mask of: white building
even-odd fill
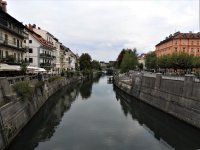
[[[64,60],[65,65],[65,69],[67,70],[71,70],[75,71],[75,70],[78,65],[78,56],[73,53],[69,48],[65,48],[65,59],[64,57],[65,62]]]
[[[54,71],[58,73],[61,73],[62,71],[71,70],[75,70],[77,62],[77,57],[70,49],[66,47],[56,38],[51,34],[47,31],[42,29],[39,27],[37,29],[36,25],[30,25],[29,23],[29,26],[31,26],[34,32],[41,36],[43,38],[56,49],[55,54],[56,57],[55,62],[55,66]]]
[[[51,34],[47,31],[42,29],[39,27],[37,28],[35,24],[34,25],[30,25],[28,26],[32,26],[34,32],[38,34],[42,37],[50,44],[56,49],[55,54],[56,58],[55,61],[55,66],[54,71],[58,73],[60,73],[62,70],[61,54],[61,48],[60,50],[61,44],[57,38],[56,38]]]
[[[146,69],[145,62],[145,58],[146,54],[142,53],[144,54],[142,54],[139,56],[138,57],[138,62],[142,64],[143,64],[143,69],[145,70]]]
[[[29,66],[37,67],[46,68],[44,69],[53,71],[55,67],[55,47],[52,47],[54,46],[39,35],[33,31],[32,26],[26,26],[27,28],[27,33],[29,34],[29,38],[26,40],[24,40],[24,44],[25,43],[27,47],[29,47],[28,51],[27,51],[25,60],[31,65]]]

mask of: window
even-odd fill
[[[3,50],[0,50],[0,58],[4,57],[3,56]]]
[[[20,54],[18,52],[18,61],[20,61]]]
[[[19,49],[19,40],[17,40],[17,46]]]
[[[197,52],[199,52],[199,48],[198,47]]]
[[[33,62],[33,58],[29,58],[29,63],[32,63]]]
[[[32,43],[32,40],[29,40],[29,43]]]
[[[8,51],[6,51],[6,57],[8,57]]]
[[[25,58],[25,62],[27,62],[27,58]]]
[[[14,58],[16,61],[16,53],[14,53]]]
[[[16,45],[16,38],[13,38],[13,44]]]
[[[191,41],[191,45],[193,45],[193,41]]]
[[[24,40],[24,43],[26,43],[26,40]]]
[[[29,53],[33,53],[33,49],[31,48],[29,48]]]

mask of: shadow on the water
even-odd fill
[[[92,88],[92,84],[99,81],[99,79],[93,78],[96,80],[92,80],[94,79],[84,81],[83,83],[75,84],[69,87],[65,87],[59,91],[49,98],[49,99],[46,103],[33,118],[30,122],[20,133],[7,149],[12,150],[33,150],[38,146],[39,142],[46,141],[48,141],[53,135],[54,134],[57,127],[60,123],[63,116],[65,112],[69,111],[73,102],[75,101],[80,91],[81,97],[82,95],[85,99],[86,98],[90,97]],[[97,77],[100,78],[100,76]]]
[[[125,116],[130,115],[133,119],[134,120],[138,120],[139,124],[143,126],[145,128],[156,138],[166,145],[167,147],[171,149],[186,150],[195,150],[200,148],[200,130],[189,125],[165,113],[146,104],[141,101],[134,98],[134,97],[130,96],[123,92],[121,90],[114,86],[114,90],[116,94],[116,99],[120,102],[122,110],[123,111]]]
[[[78,90],[77,85],[72,86],[70,89],[66,87],[61,90],[52,96],[50,98],[47,103],[42,107],[38,113],[24,129],[13,142],[8,149],[19,150],[34,150],[35,146],[36,148],[38,144],[41,141],[46,141],[52,137],[54,133],[56,128],[59,124],[64,113],[70,109],[72,103],[76,98],[78,94]]]
[[[92,87],[95,82],[97,84],[99,82],[101,75],[102,74],[96,74],[95,77],[91,78],[93,79],[86,80],[84,81],[80,88],[80,94],[83,100],[85,100],[89,98],[90,98],[90,97],[92,93]]]

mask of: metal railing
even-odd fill
[[[50,59],[55,59],[56,57],[52,55],[44,53],[40,53],[40,57],[42,57]]]
[[[25,46],[23,46],[22,41],[19,41],[19,43],[17,43],[17,39],[15,42],[11,40],[5,39],[7,38],[0,37],[0,44],[5,45],[3,46],[8,46],[12,48],[19,49],[17,50],[24,51],[24,53],[27,49],[27,47]]]
[[[31,81],[39,78],[38,77],[37,75],[31,75],[33,76],[27,75],[26,76],[22,76],[12,77],[7,77],[7,79],[10,85],[12,85],[18,82],[26,80],[29,81]]]

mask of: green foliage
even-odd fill
[[[20,67],[21,70],[23,74],[25,74],[27,70],[27,66],[29,66],[25,63],[22,63]]]
[[[159,68],[165,68],[163,69],[172,68],[176,70],[177,69],[189,69],[193,67],[198,66],[198,62],[197,60],[199,59],[195,58],[195,61],[193,56],[186,53],[174,53],[170,55],[165,55],[158,58],[157,60]]]
[[[39,88],[43,94],[44,83],[46,82],[42,81],[38,81],[35,85],[35,90]]]
[[[124,56],[126,50],[124,49],[123,49],[118,56],[116,64],[117,69],[118,68],[120,68],[121,63]]]
[[[136,50],[127,50],[127,52],[126,50],[122,60],[120,67],[121,72],[129,72],[127,71],[132,70],[136,68],[136,66],[138,63]]]
[[[93,60],[92,63],[92,69],[97,70],[101,70],[101,66],[99,62],[97,60]]]
[[[171,61],[170,59],[170,55],[166,55],[162,56],[157,59],[158,67],[161,68],[166,69],[172,67],[170,66],[171,64],[170,60]]]
[[[48,81],[51,82],[58,80],[60,80],[64,78],[60,76],[53,76],[49,78]]]
[[[27,98],[30,98],[32,96],[33,92],[33,87],[31,87],[29,82],[27,81],[22,81],[18,82],[14,85],[13,86],[14,91],[16,92],[18,96],[20,96],[22,99],[23,100]]]
[[[81,70],[91,70],[92,69],[91,56],[89,54],[85,53],[84,53],[79,57],[80,69]]]
[[[147,69],[156,69],[157,67],[157,58],[155,52],[151,52],[147,54],[145,58],[145,64]]]
[[[192,64],[193,68],[200,68],[200,57],[196,56],[194,58],[193,56]]]

